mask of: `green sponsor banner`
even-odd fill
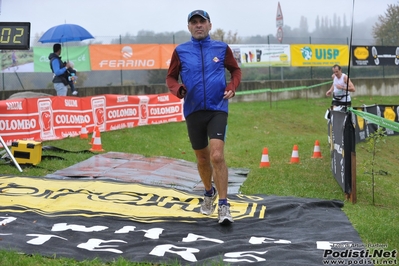
[[[364,119],[380,126],[394,131],[399,132],[399,123],[395,122],[379,116],[369,113],[353,109],[354,108],[349,107],[348,110],[349,110],[358,116],[362,117]]]
[[[91,71],[90,65],[89,46],[78,46],[70,47],[63,45],[61,53],[62,60],[65,61],[69,60],[74,63],[74,68],[78,71]],[[52,53],[52,46],[50,47],[33,47],[34,57],[34,72],[52,72],[50,66],[48,58],[50,53]]]

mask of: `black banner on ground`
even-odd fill
[[[222,226],[217,223],[217,214],[206,216],[199,213],[201,196],[174,189],[129,183],[98,180],[64,180],[29,177],[12,177],[2,176],[0,180],[0,249],[14,250],[28,254],[39,254],[51,257],[63,257],[85,260],[99,258],[104,261],[116,261],[120,257],[133,262],[151,262],[155,264],[164,263],[184,265],[282,265],[325,265],[336,261],[333,253],[346,252],[364,247],[358,234],[342,210],[343,201],[331,200],[239,194],[229,195],[232,213],[235,221],[231,226]],[[349,258],[352,264],[361,265],[360,260],[365,261],[365,258]]]
[[[399,65],[399,47],[395,46],[352,46],[352,66],[376,66],[380,65],[385,66],[392,66]]]

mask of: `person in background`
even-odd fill
[[[12,67],[16,67],[16,71],[18,69],[17,62],[17,58],[15,50],[12,52],[11,59],[12,57]]]
[[[64,63],[61,59],[61,44],[57,43],[53,45],[53,53],[50,53],[49,57],[48,57],[50,61],[50,67],[53,73],[54,73],[52,82],[53,82],[55,90],[56,90],[57,96],[65,96],[67,95],[68,75],[69,77],[67,70],[70,66],[69,62]]]
[[[180,98],[184,98],[184,113],[190,141],[196,156],[199,175],[205,188],[204,195],[200,210],[205,215],[210,215],[214,212],[216,199],[219,195],[218,206],[218,223],[223,224],[229,224],[234,222],[230,212],[230,206],[227,199],[228,181],[228,169],[225,161],[224,152],[228,113],[228,100],[234,96],[235,92],[241,81],[241,71],[229,46],[223,42],[211,40],[209,33],[212,27],[209,14],[202,10],[196,10],[188,14],[188,29],[191,34],[191,41],[178,45],[173,52],[166,79],[167,85],[171,93]],[[226,82],[226,68],[230,74],[230,83]],[[212,176],[214,181],[215,188],[212,183]],[[181,77],[181,83],[178,82]]]
[[[326,96],[333,96],[332,105],[332,110],[340,110],[349,106],[351,106],[351,97],[350,93],[355,91],[355,87],[346,74],[342,73],[342,68],[338,65],[333,65],[333,83],[330,89],[326,92]]]

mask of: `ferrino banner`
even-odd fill
[[[89,45],[90,52],[91,70],[134,70],[157,69],[168,69],[170,62],[170,58],[176,45],[170,44],[118,44],[114,45]]]
[[[344,45],[322,45],[302,44],[297,45],[291,45],[291,65],[294,67],[311,67],[309,66],[322,67],[332,66],[336,64],[342,66],[347,66],[349,62],[349,51],[348,46]]]

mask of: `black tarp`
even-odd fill
[[[334,200],[238,194],[228,195],[235,223],[230,226],[218,225],[216,213],[209,217],[199,214],[200,196],[183,191],[169,188],[104,180],[63,180],[57,179],[11,176],[13,177],[0,177],[0,207],[1,235],[0,248],[17,250],[29,254],[35,253],[53,257],[66,257],[81,260],[100,258],[105,261],[113,261],[120,257],[135,262],[174,263],[178,261],[183,265],[204,265],[211,262],[239,265],[322,265],[327,260],[336,259],[323,256],[327,250],[334,249],[331,243],[354,243],[359,246],[361,239],[342,210],[343,202]]]

